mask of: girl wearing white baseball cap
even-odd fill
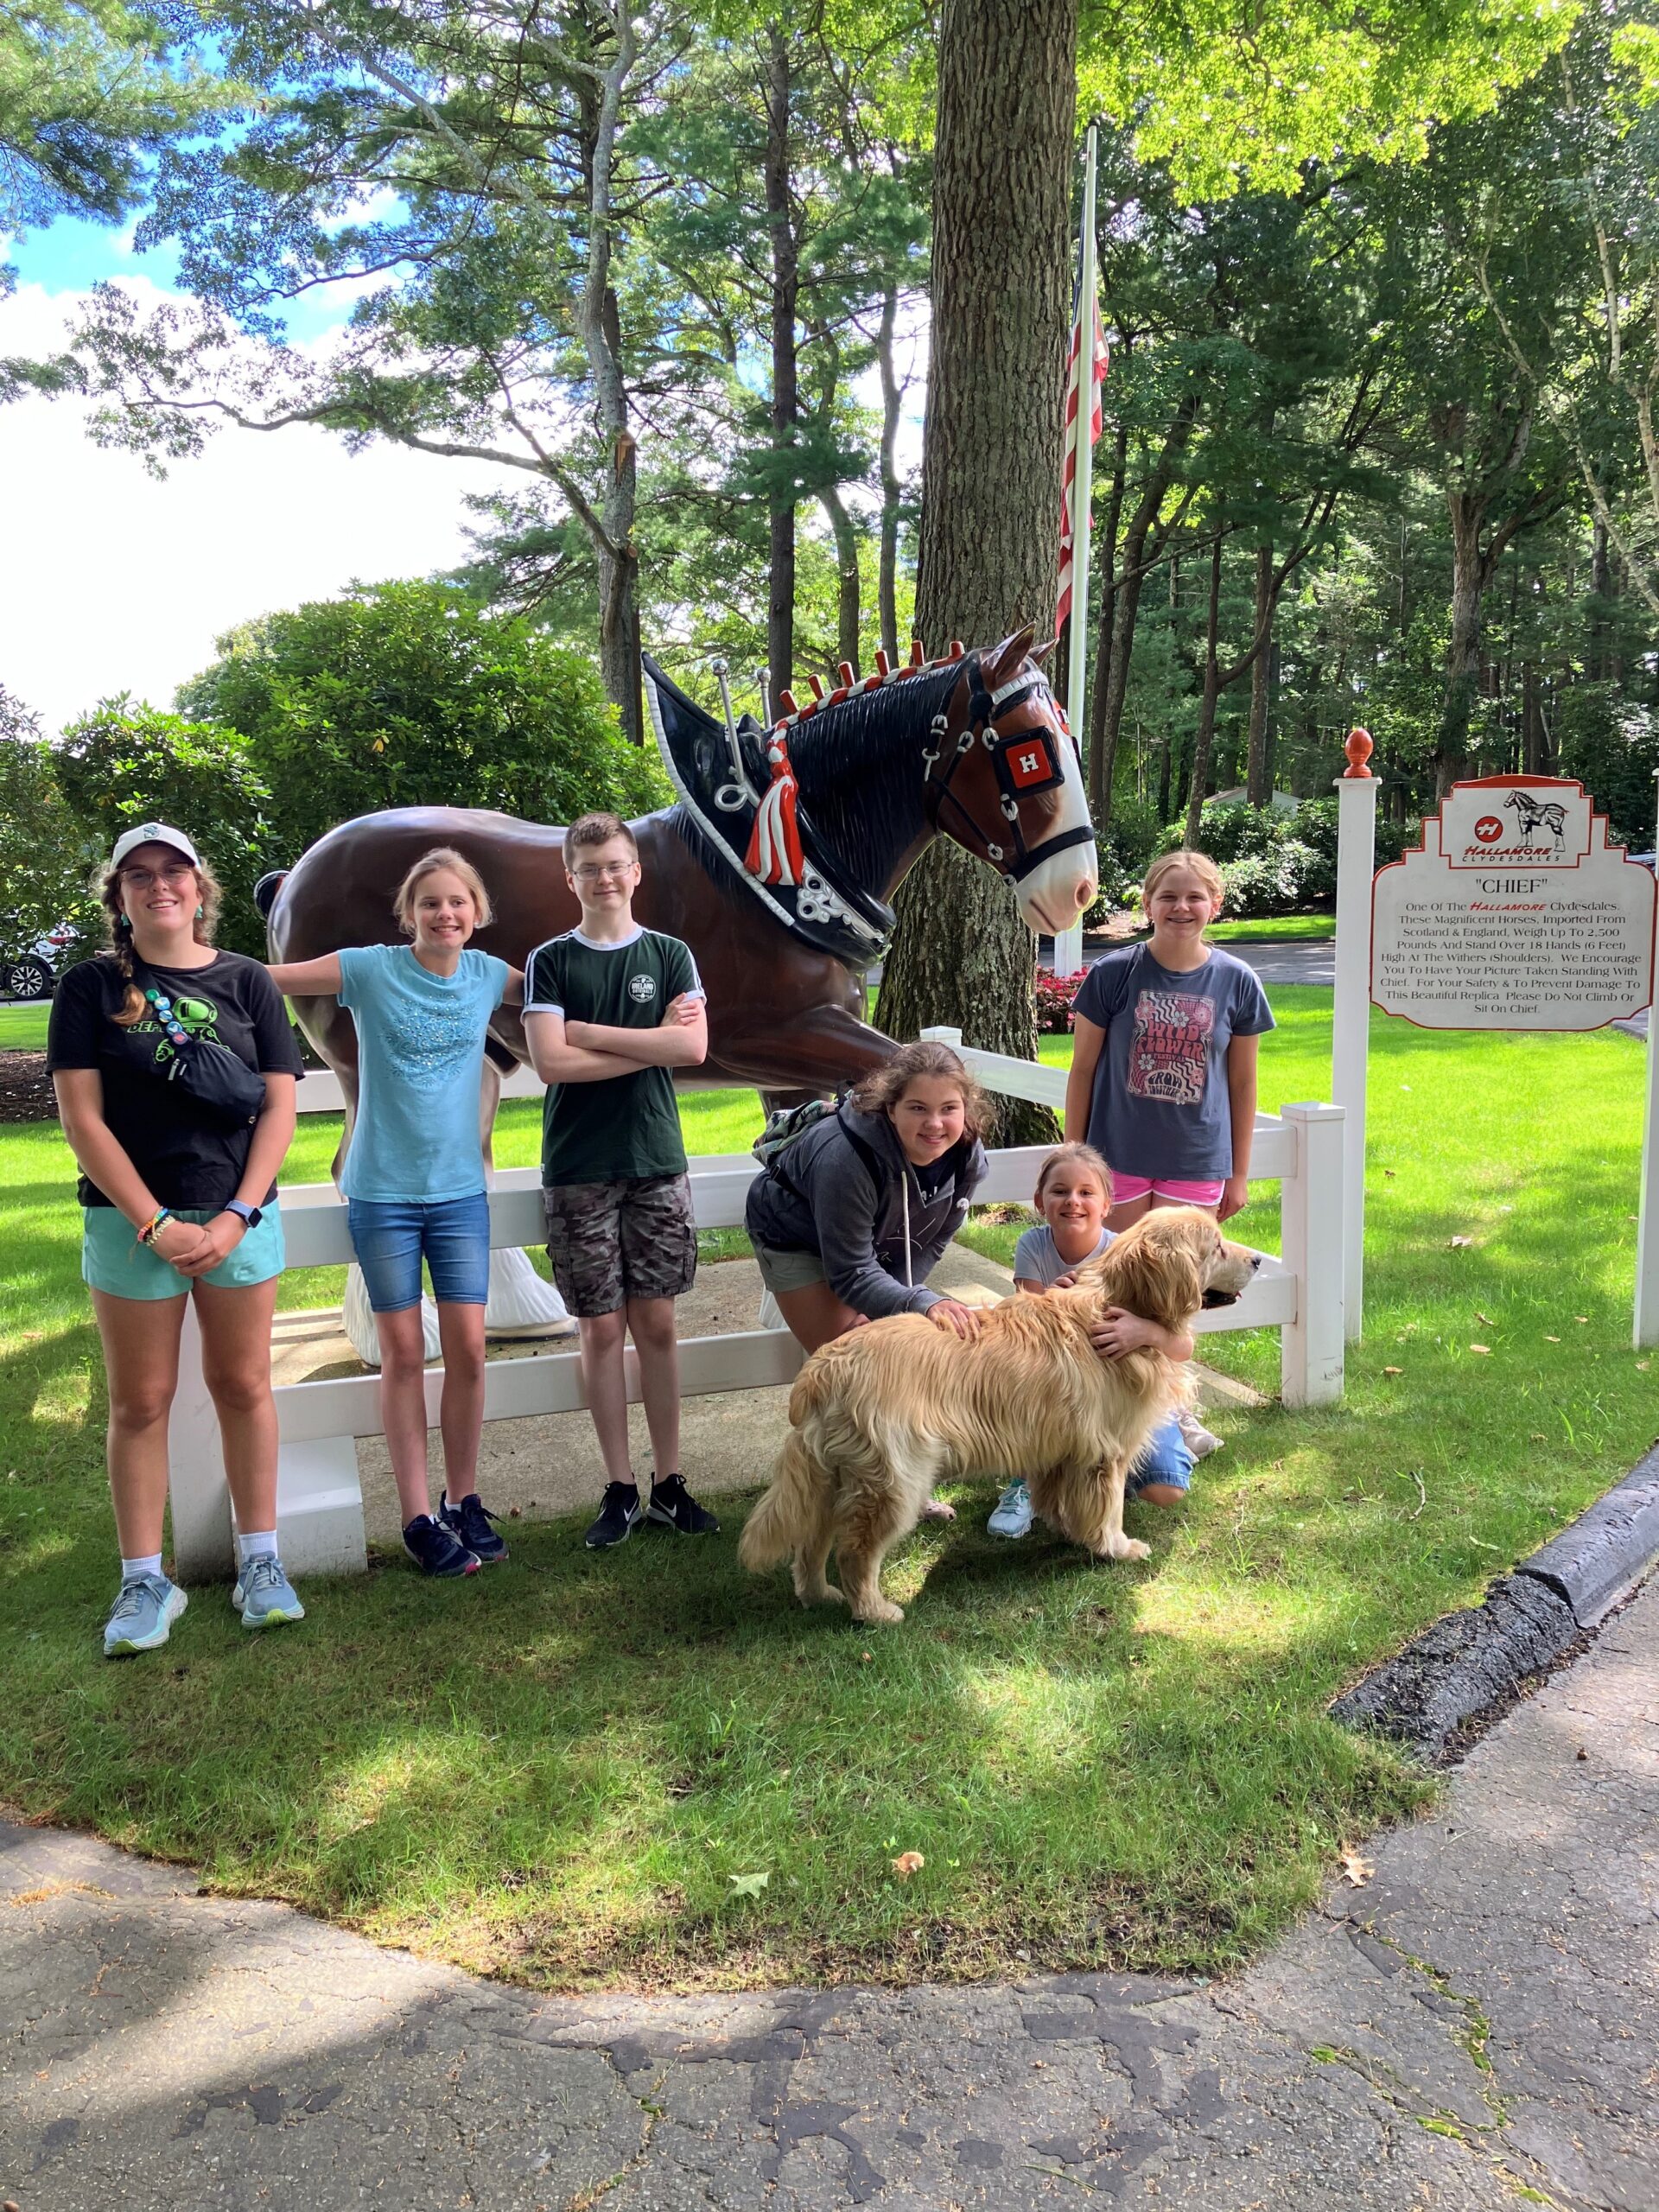
[[[276,1539],[276,1422],[270,1374],[270,1327],[284,1256],[275,1179],[295,1129],[295,1082],[302,1066],[282,1000],[260,963],[215,949],[211,938],[220,890],[185,831],[146,821],[117,840],[100,889],[111,937],[109,950],[67,971],[54,996],[47,1051],[64,1133],[81,1169],[78,1192],[84,1211],[83,1265],[102,1341],[109,1390],[108,1465],[122,1557],[122,1584],[104,1633],[105,1656],[125,1656],[163,1645],[187,1599],[162,1570],[169,1412],[176,1385],[185,1297],[194,1296],[238,1527],[238,1571],[232,1600],[250,1629],[302,1618],[304,1611],[282,1569]]]

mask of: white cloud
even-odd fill
[[[0,474],[5,526],[0,530],[0,681],[56,729],[103,696],[124,690],[168,705],[175,686],[213,658],[214,637],[240,621],[337,593],[353,581],[424,575],[465,553],[463,495],[501,487],[508,472],[378,447],[353,457],[329,434],[298,427],[267,435],[230,429],[212,438],[200,459],[174,463],[165,480],[151,479],[137,457],[95,447],[86,435],[84,406],[31,397],[0,410]],[[39,354],[51,350],[81,299],[26,285],[0,308],[0,353]],[[141,281],[134,287],[156,302],[165,296]]]

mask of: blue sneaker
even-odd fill
[[[239,1609],[243,1625],[252,1630],[304,1619],[304,1609],[286,1576],[276,1555],[263,1553],[244,1562],[232,1593],[232,1605]]]
[[[457,1540],[450,1527],[429,1514],[412,1519],[404,1529],[403,1540],[406,1552],[425,1574],[444,1579],[462,1577],[479,1572],[481,1562],[473,1551]]]
[[[1006,1486],[988,1521],[988,1531],[1005,1538],[1020,1539],[1027,1535],[1032,1528],[1034,1516],[1027,1484],[1022,1479],[1015,1479]]]
[[[169,1638],[171,1624],[187,1609],[187,1593],[160,1573],[124,1580],[104,1630],[104,1653],[106,1657],[131,1656],[163,1646]]]
[[[506,1560],[509,1554],[507,1544],[492,1525],[499,1518],[486,1509],[476,1491],[453,1503],[445,1494],[442,1496],[437,1519],[461,1547],[471,1552],[484,1565]]]

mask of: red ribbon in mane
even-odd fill
[[[798,787],[790,760],[786,739],[781,732],[772,732],[767,740],[767,756],[772,779],[758,807],[745,862],[746,870],[760,883],[799,887],[804,875],[804,860],[797,817]]]

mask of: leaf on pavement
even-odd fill
[[[1344,1847],[1340,1854],[1340,1863],[1344,1878],[1352,1886],[1358,1888],[1369,1883],[1375,1873],[1374,1864],[1364,1859],[1355,1849]]]

